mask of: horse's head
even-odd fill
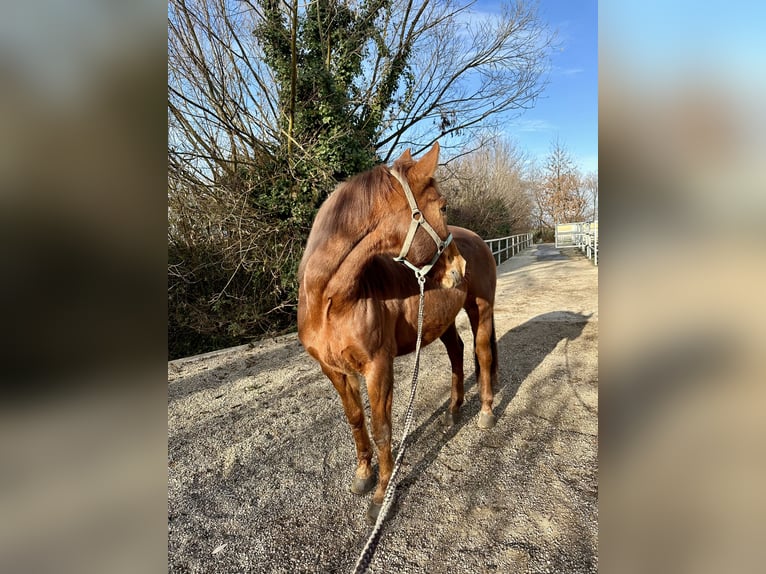
[[[433,278],[443,286],[448,288],[457,287],[464,277],[466,263],[453,242],[447,226],[446,213],[446,201],[439,191],[433,176],[438,164],[439,146],[438,142],[418,161],[413,160],[408,149],[391,167],[392,184],[401,188],[401,195],[395,209],[397,233],[402,238],[400,255],[396,259],[411,268],[418,275],[425,275],[430,272]]]

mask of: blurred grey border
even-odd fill
[[[764,560],[763,525],[766,514],[764,443],[764,400],[766,323],[764,314],[766,225],[766,111],[763,106],[766,75],[758,62],[766,51],[766,37],[761,33],[766,10],[755,2],[631,2],[599,2],[599,127],[602,251],[599,257],[602,326],[600,344],[600,567],[603,571],[696,573],[762,571]]]
[[[166,5],[157,2],[49,1],[3,4],[0,31],[0,235],[3,391],[0,401],[0,572],[157,572],[166,568],[166,274]]]

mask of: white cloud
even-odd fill
[[[541,132],[554,131],[558,129],[555,125],[545,120],[537,119],[515,120],[510,125],[515,131],[530,132]]]

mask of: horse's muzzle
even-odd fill
[[[442,286],[446,288],[456,288],[461,284],[464,278],[466,263],[462,256],[458,252],[454,255],[445,253],[447,260],[445,272],[441,282]]]

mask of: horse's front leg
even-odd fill
[[[351,493],[361,495],[366,494],[374,485],[375,478],[371,467],[372,449],[366,427],[364,413],[364,408],[360,392],[359,380],[356,376],[348,375],[334,370],[322,364],[322,369],[325,374],[332,382],[341,399],[346,416],[350,425],[355,443],[357,456],[357,467],[350,488]]]
[[[366,379],[371,412],[373,438],[378,450],[379,472],[378,486],[374,493],[367,515],[370,521],[374,522],[378,515],[382,505],[386,489],[392,473],[393,465],[391,446],[391,419],[393,388],[393,356],[382,355],[375,358],[369,365],[367,370],[364,374]]]

